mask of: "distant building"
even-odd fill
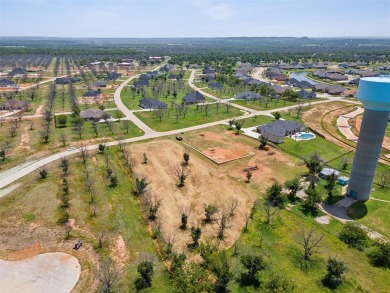
[[[0,110],[6,110],[10,111],[19,110],[26,110],[28,105],[27,104],[25,101],[16,100],[12,99],[9,99],[2,103],[0,103]]]
[[[100,88],[105,87],[107,86],[107,82],[98,80],[94,82],[92,86],[96,88]]]
[[[187,104],[195,104],[204,103],[206,101],[204,96],[200,93],[197,91],[196,91],[189,94],[184,97],[183,98],[184,103]]]
[[[17,83],[13,81],[6,79],[0,79],[0,87],[13,87],[11,88],[17,87]]]
[[[139,80],[135,82],[134,83],[134,87],[148,87],[149,85],[149,81],[145,80]]]
[[[121,77],[122,75],[118,73],[113,71],[113,72],[108,73],[106,79],[107,80],[114,81]]]
[[[281,143],[284,141],[284,137],[289,135],[293,135],[296,133],[304,130],[305,126],[299,123],[291,121],[285,120],[278,120],[271,122],[257,127],[257,132],[261,133],[261,136],[274,143]]]
[[[98,121],[104,118],[110,118],[111,116],[110,114],[99,109],[93,110],[95,109],[89,108],[87,110],[83,111],[80,112],[80,117],[85,120]]]
[[[156,99],[150,98],[144,98],[139,101],[139,106],[144,109],[165,109],[167,108],[167,104]]]
[[[97,91],[91,90],[82,94],[82,95],[79,99],[79,103],[82,104],[100,104],[109,100],[109,96],[103,95],[101,91],[99,90]]]
[[[338,178],[340,174],[339,171],[336,170],[331,168],[324,168],[320,171],[319,176],[320,178],[327,179],[329,176],[334,175]]]
[[[208,88],[213,89],[217,89],[219,90],[224,88],[225,87],[221,84],[217,82],[213,83],[209,83],[208,85]]]
[[[316,98],[316,93],[314,92],[302,90],[301,90],[297,92],[302,99],[311,99]]]
[[[252,92],[253,91],[248,91],[246,92],[238,93],[234,95],[234,98],[237,99],[248,100],[246,101],[255,100],[261,100],[261,98],[262,98],[260,94]]]
[[[16,68],[15,68],[11,71],[11,75],[13,76],[22,75],[26,74],[26,70],[24,68],[18,67]]]

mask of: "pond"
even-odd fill
[[[307,77],[306,74],[309,72],[291,72],[290,74],[290,78],[294,78],[298,80],[299,81],[306,81],[313,85],[317,84],[319,83]]]

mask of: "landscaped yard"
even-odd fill
[[[164,115],[161,121],[153,112],[145,111],[139,112],[135,112],[135,115],[139,118],[151,128],[157,131],[166,131],[194,126],[207,123],[231,118],[240,116],[244,114],[241,110],[231,107],[228,112],[223,104],[221,104],[218,113],[217,112],[215,104],[210,105],[210,110],[208,114],[205,113],[201,106],[192,105],[188,106],[188,112],[185,117],[180,116],[176,122],[175,110],[164,110]]]

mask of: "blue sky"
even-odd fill
[[[0,36],[44,36],[67,37],[215,37],[240,36],[283,36],[310,37],[375,36],[390,37],[390,0],[103,0],[0,0]]]

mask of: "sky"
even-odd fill
[[[260,37],[264,36],[323,37],[356,37],[360,36],[371,37],[390,37],[390,0],[0,0],[0,36],[24,36],[116,38],[197,37]]]

